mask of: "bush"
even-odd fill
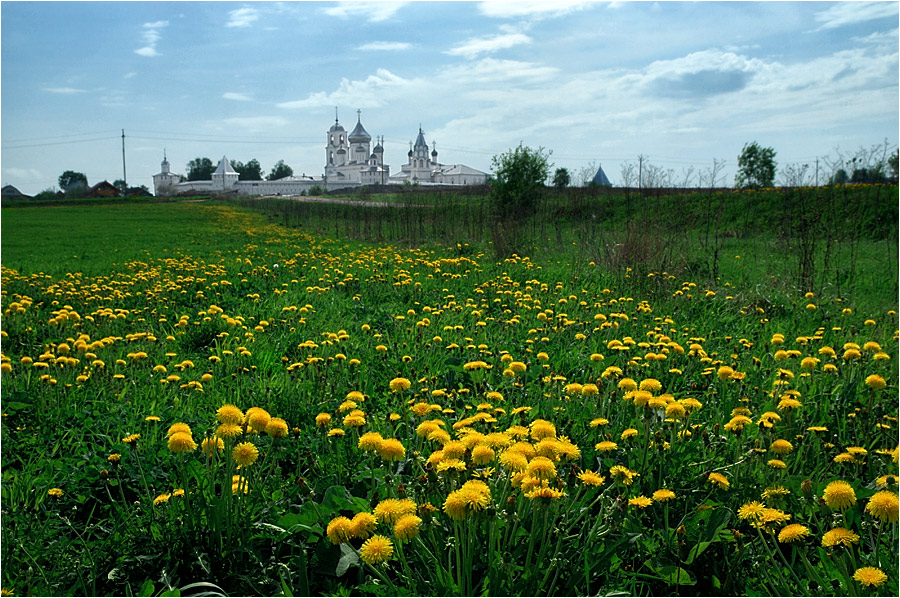
[[[533,213],[544,191],[544,184],[549,175],[551,165],[549,161],[550,151],[545,153],[544,148],[533,149],[520,144],[517,148],[509,150],[503,154],[493,157],[492,162],[493,181],[491,187],[491,198],[498,216],[502,218],[517,217]]]

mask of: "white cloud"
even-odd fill
[[[528,36],[522,33],[507,33],[477,38],[471,38],[455,46],[450,50],[444,52],[450,55],[463,56],[467,58],[473,58],[482,53],[489,53],[513,47],[517,45],[531,43],[532,39]]]
[[[232,92],[225,92],[222,97],[224,99],[236,101],[253,101],[249,95],[240,93]]]
[[[144,46],[135,50],[136,54],[147,57],[153,57],[161,55],[156,49],[157,44],[161,38],[160,30],[170,25],[168,21],[156,21],[142,24],[144,31],[142,35]]]
[[[515,2],[503,1],[491,1],[479,3],[479,12],[485,16],[499,18],[543,17],[547,16],[551,17],[563,15],[586,8],[595,2],[580,0],[537,0],[533,1],[525,0],[520,0]]]
[[[256,21],[259,19],[259,10],[252,8],[241,8],[229,12],[229,20],[225,27],[249,27]]]
[[[83,93],[86,93],[86,90],[82,89],[75,88],[69,87],[52,87],[50,88],[43,88],[43,90],[54,94],[71,95]]]
[[[123,78],[128,79],[133,78],[137,73],[133,71],[131,72],[129,72],[124,75]]]
[[[508,60],[502,60],[491,58],[485,58],[476,62],[463,64],[449,69],[445,73],[448,78],[463,85],[476,82],[482,83],[487,82],[503,82],[515,79],[536,81],[549,79],[560,73],[557,67],[544,66],[531,62]]]
[[[357,47],[358,50],[367,51],[397,51],[406,50],[412,47],[411,43],[401,42],[395,42],[378,41],[367,43]]]
[[[864,22],[875,19],[892,17],[896,20],[898,13],[898,4],[894,2],[858,2],[854,1],[831,4],[827,9],[816,14],[815,20],[822,23],[819,29],[829,29]]]
[[[380,68],[375,73],[363,80],[353,81],[343,78],[337,90],[331,93],[321,92],[312,93],[306,99],[286,102],[276,104],[280,108],[297,109],[323,106],[350,105],[361,107],[375,107],[382,106],[387,100],[407,93],[421,83],[414,79],[405,79],[392,73],[386,69]]]
[[[2,169],[6,176],[4,178],[8,177],[18,179],[34,179],[39,180],[43,177],[38,169],[30,168],[9,167]]]
[[[370,1],[343,1],[337,3],[337,5],[324,9],[324,13],[331,16],[336,16],[345,19],[351,17],[360,16],[365,18],[371,22],[381,22],[389,19],[408,2]]]

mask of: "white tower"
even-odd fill
[[[334,125],[329,130],[327,134],[326,155],[326,165],[325,169],[326,175],[332,175],[336,167],[344,166],[347,162],[347,155],[348,143],[345,129],[339,123],[336,107],[336,116]]]
[[[168,162],[164,150],[164,158],[161,164],[161,169],[160,173],[153,175],[154,190],[154,194],[158,196],[172,192],[171,188],[180,181],[181,177],[171,173],[169,160]]]
[[[226,156],[223,156],[212,176],[212,190],[221,191],[230,190],[239,179],[239,174],[232,166]]]

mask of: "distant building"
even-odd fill
[[[361,113],[358,109],[358,122],[349,135],[337,118],[326,134],[325,168],[323,177],[292,176],[270,181],[242,181],[226,156],[220,160],[210,181],[185,181],[183,176],[171,173],[171,167],[164,153],[160,172],[153,176],[155,195],[175,195],[193,192],[202,193],[233,193],[245,195],[298,195],[317,187],[325,191],[369,185],[410,182],[426,185],[478,185],[486,182],[488,174],[460,164],[444,165],[437,162],[437,151],[433,148],[430,154],[421,127],[415,145],[411,145],[408,162],[397,176],[391,176],[389,167],[384,161],[383,139],[371,147],[373,139],[361,122]]]
[[[96,184],[87,191],[87,196],[93,198],[105,198],[118,197],[120,194],[118,189],[106,180]]]
[[[612,186],[612,184],[606,175],[601,166],[600,165],[597,172],[592,179],[592,183],[602,186]]]
[[[0,190],[0,196],[2,199],[19,200],[23,200],[32,199],[32,196],[29,196],[22,193],[15,187],[11,185],[5,185]]]

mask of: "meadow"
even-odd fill
[[[483,198],[421,195],[413,208],[367,209],[272,200],[136,203],[3,208],[2,215],[2,595],[786,595],[895,596],[898,592],[898,433],[897,186],[860,187],[854,190],[775,190],[680,196],[557,195],[520,223],[493,221]]]

